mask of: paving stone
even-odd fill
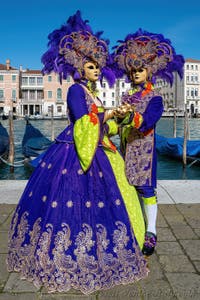
[[[186,221],[182,215],[180,214],[176,214],[174,215],[165,215],[164,217],[169,225],[173,227],[174,226],[180,225],[184,225],[186,226],[188,225]]]
[[[186,300],[190,299],[195,300],[199,300],[200,298],[200,276],[196,274],[190,273],[166,273],[166,275],[172,287],[174,292],[179,300]]]
[[[198,236],[190,226],[180,225],[182,226],[173,226],[173,232],[177,239],[196,239],[200,238]]]
[[[160,264],[159,261],[158,257],[154,251],[154,254],[148,258],[147,262],[148,262],[149,273],[147,279],[146,277],[145,281],[149,281],[154,282],[156,280],[165,278]]]
[[[0,226],[0,232],[4,231],[2,232],[8,232],[9,231],[12,218],[12,214],[8,216]]]
[[[193,216],[198,215],[199,217],[200,213],[200,205],[198,204],[177,204],[176,206],[179,211],[186,216]]]
[[[200,228],[196,228],[198,229],[194,229],[194,231],[198,236],[199,238],[200,236]]]
[[[200,240],[180,240],[181,245],[185,248],[184,249],[189,257],[190,257],[191,260],[200,260]]]
[[[192,264],[185,255],[178,255],[174,256],[170,255],[160,255],[159,258],[160,263],[162,267],[165,272],[187,272],[187,273],[191,272],[195,272],[195,270]]]
[[[178,242],[159,242],[156,247],[156,253],[160,255],[183,255],[183,252]]]
[[[200,229],[200,220],[199,216],[185,216],[187,222],[192,228],[196,229],[196,228]]]
[[[161,212],[158,210],[157,222],[157,226],[158,228],[161,227],[168,227],[168,225],[165,220]]]
[[[5,254],[0,254],[0,290],[2,290],[9,276],[9,272],[7,270],[6,259],[7,255]]]
[[[200,261],[193,261],[193,263],[195,266],[198,272],[200,273]]]
[[[54,294],[42,294],[36,299],[43,300],[95,300],[97,299],[96,295],[92,295],[92,294],[88,296],[83,294],[79,295],[67,293],[56,293]],[[29,300],[28,298],[27,300]]]
[[[135,284],[126,285],[122,286],[123,285],[116,286],[111,289],[103,291],[100,292],[98,296],[98,300],[120,300],[124,299],[129,300],[135,299],[133,300],[141,300],[140,290],[138,282],[133,283]]]
[[[33,293],[25,293],[21,294],[1,293],[0,296],[0,300],[38,300],[42,298],[38,298],[38,295]]]
[[[159,209],[162,213],[164,217],[168,215],[179,215],[180,213],[177,208],[175,204],[161,204],[163,205],[159,205]]]
[[[166,280],[157,280],[152,283],[153,282],[148,282],[144,280],[140,283],[142,290],[142,299],[147,300],[157,300],[172,299],[176,299],[176,298],[172,289],[169,284]]]
[[[6,232],[0,232],[0,253],[7,253],[8,251],[8,233]]]
[[[19,274],[17,273],[11,273],[5,286],[3,291],[6,292],[12,292],[17,293],[22,292],[35,292],[39,290],[39,289],[35,287],[32,283],[27,281],[28,280],[21,280]]]
[[[0,203],[0,217],[2,214],[6,214],[8,215],[12,213],[15,209],[16,208],[16,204],[10,204]]]
[[[157,230],[158,244],[161,241],[176,241],[176,239],[173,234],[171,230],[168,228],[158,228]]]

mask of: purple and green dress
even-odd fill
[[[141,252],[144,240],[145,228],[140,204],[134,187],[128,184],[124,171],[124,161],[110,140],[109,135],[116,134],[118,129],[114,119],[103,125],[104,109],[95,105],[91,97],[81,84],[75,83],[69,88],[67,102],[69,111],[70,123],[50,147],[45,154],[29,180],[20,200],[13,217],[9,234],[9,248],[7,260],[8,270],[19,272],[21,277],[33,282],[38,287],[45,286],[49,292],[66,292],[72,288],[77,289],[86,294],[103,289],[107,289],[120,284],[128,284],[146,277],[148,273],[147,264]]]

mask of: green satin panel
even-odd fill
[[[111,165],[118,185],[122,196],[123,197],[128,214],[130,222],[132,226],[135,236],[140,247],[142,249],[144,243],[145,227],[144,220],[142,212],[140,203],[135,189],[134,186],[129,185],[124,170],[124,162],[120,154],[117,152],[114,153],[106,149],[105,148],[105,152],[109,160]]]
[[[87,171],[91,164],[96,150],[99,138],[99,122],[98,118],[96,114],[90,113],[89,115],[85,115],[76,121],[74,127],[74,139],[79,159],[81,166],[84,171]]]

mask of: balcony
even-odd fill
[[[35,104],[38,105],[39,104],[43,104],[44,99],[33,99],[27,98],[29,99],[19,99],[19,104],[28,105],[33,104],[31,105]]]

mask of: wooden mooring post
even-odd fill
[[[9,154],[8,159],[10,166],[10,173],[14,173],[14,154],[15,150],[14,149],[14,134],[13,117],[13,111],[11,111],[13,110],[9,111]]]
[[[189,134],[189,125],[188,120],[187,105],[185,105],[184,120],[184,134],[183,149],[183,167],[185,168],[187,164],[187,141]]]
[[[177,135],[176,127],[177,129],[177,118],[176,111],[174,108],[174,112],[173,125],[173,135],[175,139]]]
[[[55,106],[51,105],[51,139],[53,142],[55,137],[54,128],[54,107]]]

